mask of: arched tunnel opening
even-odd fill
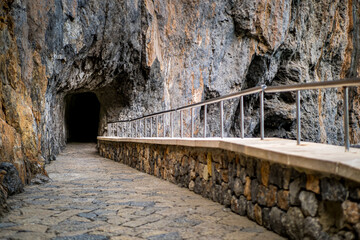
[[[97,97],[94,93],[90,92],[80,93],[72,94],[68,95],[65,99],[66,102],[65,115],[66,130],[67,142],[96,142],[97,138],[99,125],[100,105],[99,101]]]

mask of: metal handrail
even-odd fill
[[[332,81],[318,82],[305,83],[293,85],[270,86],[267,87],[265,91],[267,93],[274,93],[285,92],[303,90],[312,90],[328,88],[349,87],[354,86],[358,86],[360,85],[359,80],[360,82],[360,78],[350,78],[346,79]]]
[[[345,135],[344,140],[345,150],[349,151],[350,147],[349,136],[349,116],[348,87],[360,86],[360,78],[349,78],[333,81],[319,82],[305,83],[292,85],[272,86],[263,85],[244,90],[234,93],[200,102],[191,104],[177,108],[158,112],[131,119],[108,122],[108,133],[110,133],[110,124],[122,123],[129,124],[131,128],[130,137],[138,135],[138,124],[140,120],[144,120],[144,138],[146,135],[146,120],[151,119],[150,133],[153,137],[153,118],[156,117],[156,126],[158,126],[159,118],[161,115],[163,119],[162,123],[163,127],[163,137],[165,137],[165,114],[170,113],[170,121],[171,137],[174,137],[173,127],[174,129],[174,112],[180,112],[180,137],[183,137],[183,111],[190,109],[191,115],[191,132],[190,136],[194,137],[194,108],[204,106],[204,137],[206,137],[207,123],[207,105],[211,104],[220,103],[220,129],[221,139],[224,135],[223,101],[236,98],[240,98],[240,102],[241,138],[244,138],[244,101],[243,97],[252,94],[260,94],[260,131],[261,139],[264,140],[264,93],[275,93],[296,91],[296,108],[297,142],[298,146],[301,141],[301,122],[300,99],[300,91],[307,90],[314,90],[328,88],[335,88],[344,87],[344,129]],[[135,124],[135,133],[132,133],[132,129],[131,124]],[[158,127],[156,127],[156,137],[158,137]],[[128,137],[129,133],[125,135]]]

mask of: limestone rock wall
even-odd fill
[[[103,0],[0,0],[0,161],[12,162],[18,170],[23,182],[28,182],[35,174],[44,173],[43,166],[46,161],[55,159],[56,154],[66,145],[66,128],[64,118],[66,94],[81,92],[95,92],[101,104],[99,135],[105,134],[107,121],[139,116],[163,109],[172,108],[226,94],[261,84],[274,85],[334,80],[344,77],[358,76],[360,69],[359,1],[349,0],[322,1],[308,0],[299,1],[223,0],[192,1],[186,0],[145,0],[127,1]],[[343,113],[341,89],[302,92],[303,136],[305,140],[341,144],[343,139],[342,121]],[[295,114],[294,94],[266,95],[266,136],[294,137]],[[246,97],[246,137],[259,135],[258,114],[258,96]],[[360,141],[359,114],[360,110],[359,89],[351,89],[351,141],[354,145]],[[239,136],[238,102],[225,103],[226,115],[225,133],[229,136]],[[209,107],[209,127],[215,134],[219,133],[217,122],[217,106]],[[196,109],[195,114],[197,123],[203,120],[201,109]],[[190,122],[190,114],[185,114],[186,123]],[[196,133],[201,131],[201,125],[197,124]]]

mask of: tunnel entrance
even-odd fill
[[[65,100],[66,102],[65,120],[66,122],[66,134],[68,142],[96,142],[96,140],[98,133],[99,124],[100,104],[95,94],[90,92],[85,93],[81,93],[68,95]]]

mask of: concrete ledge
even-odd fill
[[[360,183],[360,149],[351,148],[349,152],[345,152],[344,147],[315,143],[303,142],[300,146],[296,145],[296,141],[276,138],[269,138],[262,140],[255,138],[237,139],[239,138],[211,138],[207,139],[201,138],[132,138],[106,137],[98,137],[99,141],[122,142],[127,142],[153,144],[166,145],[175,145],[193,147],[216,148],[231,151],[266,160],[271,162],[283,164],[291,167],[331,174],[346,178]]]

